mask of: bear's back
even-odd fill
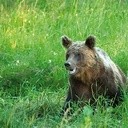
[[[107,53],[103,50],[97,47],[95,47],[95,51],[96,51],[97,58],[101,60],[103,64],[105,69],[105,73],[108,74],[113,73],[111,75],[116,79],[114,80],[116,84],[122,85],[126,82],[126,78],[124,74],[120,68],[118,68],[120,67],[116,65],[111,59]],[[109,77],[108,75],[107,77]]]

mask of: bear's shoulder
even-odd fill
[[[95,50],[97,58],[101,60],[106,68],[111,68],[111,66],[113,63],[113,62],[107,53],[102,49],[98,47],[95,47]]]

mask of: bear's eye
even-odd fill
[[[80,53],[76,53],[75,56],[75,57],[77,60],[81,60],[81,54]]]

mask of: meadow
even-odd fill
[[[34,0],[0,0],[0,127],[3,128],[128,128],[128,95],[126,91],[124,91],[124,100],[122,104],[114,108],[110,107],[104,108],[99,102],[96,113],[92,115],[92,108],[89,106],[85,107],[80,114],[76,113],[69,118],[62,118],[59,114],[65,99],[68,86],[68,75],[64,67],[65,51],[61,44],[61,35],[67,35],[74,40],[84,40],[88,35],[92,34],[96,36],[97,46],[103,48],[121,68],[128,77],[128,0]]]

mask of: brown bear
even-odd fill
[[[120,68],[113,62],[105,51],[97,47],[95,47],[95,38],[94,36],[90,36],[85,40],[87,41],[80,41],[74,42],[66,36],[62,36],[62,45],[67,49],[66,56],[66,60],[64,64],[69,73],[69,82],[70,84],[66,100],[64,104],[63,111],[62,113],[66,112],[73,102],[77,103],[78,101],[82,101],[81,107],[82,106],[83,107],[84,106],[87,101],[91,104],[92,104],[97,101],[96,100],[97,96],[101,95],[104,97],[112,100],[114,106],[117,105],[120,99],[121,95],[121,88],[125,86],[126,78],[126,77]]]

